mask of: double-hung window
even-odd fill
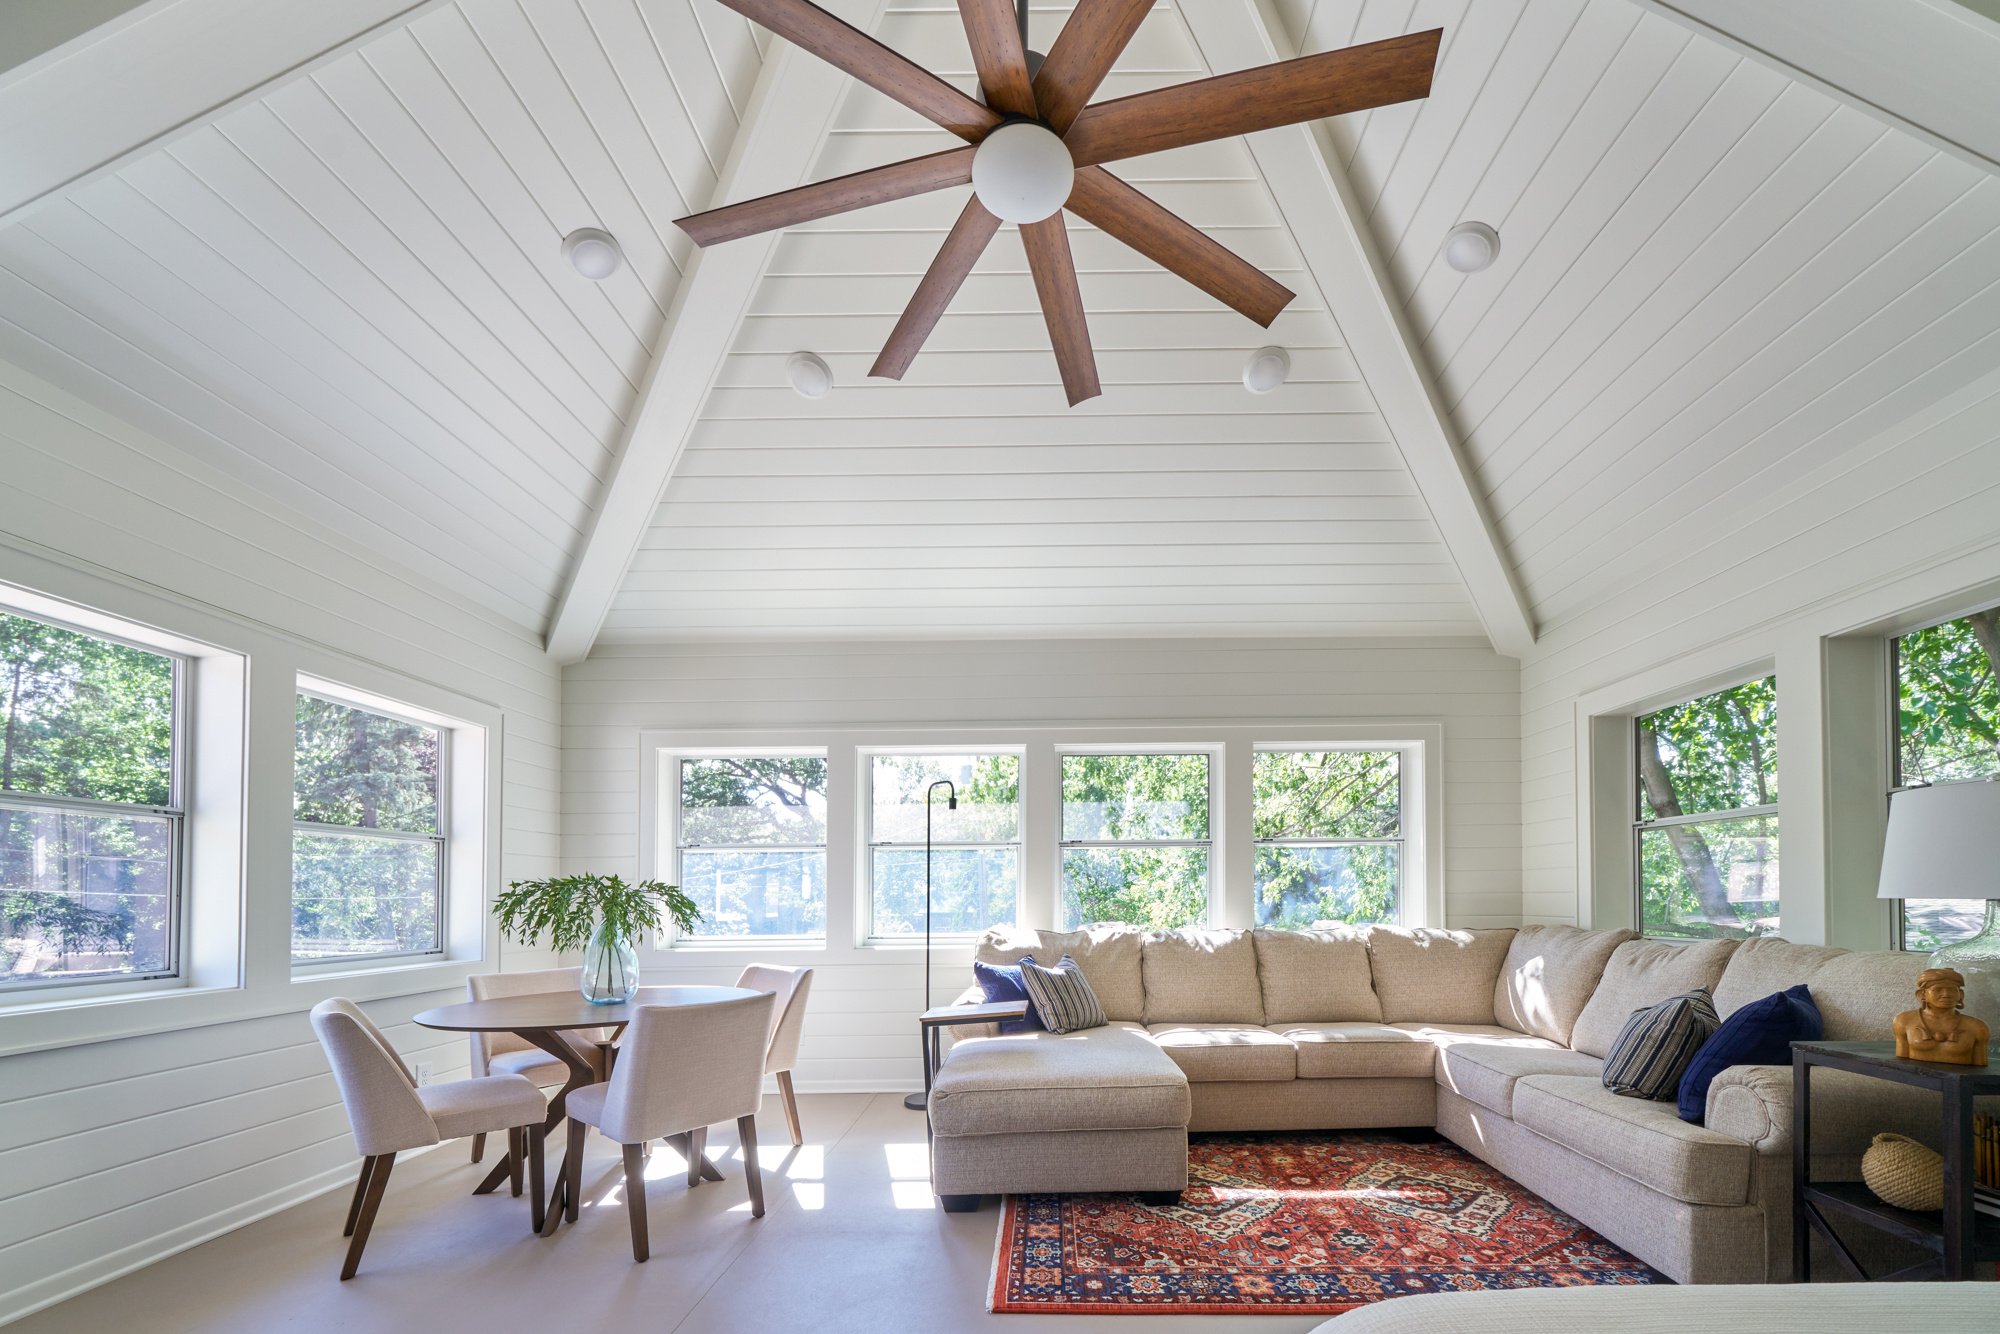
[[[1679,939],[1746,938],[1772,933],[1778,928],[1779,872],[1776,678],[1766,677],[1661,709],[1636,719],[1636,845],[1640,923],[1645,935]]]
[[[1984,780],[2000,773],[2000,609],[1992,609],[1905,635],[1894,641],[1895,772],[1892,781],[1896,787]],[[1979,933],[1986,906],[1986,900],[1903,899],[1896,935],[1901,948],[1926,951]]]
[[[1211,851],[1211,756],[1208,752],[1134,753],[1073,752],[1061,754],[1061,926],[1067,930],[1088,922],[1119,921],[1160,930],[1200,924],[1209,916]]]
[[[182,742],[186,660],[46,621],[0,611],[0,989],[68,982],[170,977],[178,973],[184,826]]]
[[[292,956],[294,963],[433,954],[443,949],[442,892],[448,856],[441,818],[448,732],[302,689],[296,699],[292,881]]]
[[[1020,849],[1020,757],[1014,753],[875,754],[868,758],[869,803],[868,872],[870,884],[868,937],[885,940],[922,937],[926,931],[927,818],[930,930],[940,936],[971,936],[993,925],[1014,923],[1018,917]]]
[[[1403,908],[1404,822],[1400,752],[1393,750],[1272,750],[1259,750],[1253,758],[1256,923],[1263,927],[1302,928],[1324,921],[1358,924],[1400,922]]]
[[[691,939],[824,939],[826,932],[827,761],[823,754],[765,754],[677,756],[672,766],[675,797],[677,881],[704,914]]]

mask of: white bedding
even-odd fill
[[[1329,1320],[1313,1334],[1727,1334],[1963,1334],[2000,1334],[2000,1282],[1718,1286],[1671,1286],[1534,1289],[1413,1296],[1375,1303]]]

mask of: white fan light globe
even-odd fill
[[[1258,394],[1270,393],[1285,382],[1292,364],[1288,352],[1282,347],[1268,346],[1255,351],[1247,361],[1242,374],[1243,383],[1250,392]]]
[[[1448,234],[1444,248],[1444,256],[1449,266],[1462,273],[1474,273],[1485,269],[1493,263],[1500,251],[1500,237],[1496,230],[1487,224],[1475,221],[1466,221],[1452,228]]]
[[[978,145],[973,161],[972,178],[975,195],[987,210],[1004,221],[1019,224],[1043,221],[1061,209],[1072,191],[1075,167],[1069,151],[1057,134],[1038,124],[1023,121],[1000,126]]]
[[[791,355],[786,362],[787,379],[796,393],[807,399],[820,399],[829,392],[833,384],[833,377],[829,366],[822,358],[810,352],[800,351]]]
[[[565,238],[561,250],[579,274],[593,281],[602,281],[616,272],[622,261],[622,254],[615,240],[609,233],[597,228],[580,228]]]

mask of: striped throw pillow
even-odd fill
[[[1668,998],[1631,1014],[1607,1053],[1602,1076],[1603,1085],[1619,1095],[1658,1100],[1676,1097],[1681,1080],[1697,1052],[1721,1024],[1707,987]]]
[[[1054,968],[1045,967],[1024,958],[1020,963],[1022,979],[1035,1013],[1050,1032],[1060,1034],[1105,1025],[1108,1018],[1074,958],[1066,954]]]

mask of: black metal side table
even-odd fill
[[[1871,1278],[1829,1225],[1827,1214],[1835,1212],[1936,1252],[1938,1258],[1880,1277],[1886,1280],[1936,1279],[1968,1280],[1979,1260],[2000,1258],[2000,1220],[1974,1211],[1973,1134],[1974,1098],[2000,1093],[2000,1049],[1993,1049],[1987,1067],[1963,1066],[1897,1058],[1892,1040],[1793,1043],[1794,1093],[1793,1150],[1793,1237],[1795,1281],[1810,1281],[1811,1236],[1815,1231],[1825,1238],[1842,1265],[1856,1280]],[[1816,1067],[1835,1069],[1938,1092],[1941,1102],[1945,1192],[1942,1215],[1902,1209],[1883,1203],[1863,1183],[1810,1181],[1810,1071]]]

